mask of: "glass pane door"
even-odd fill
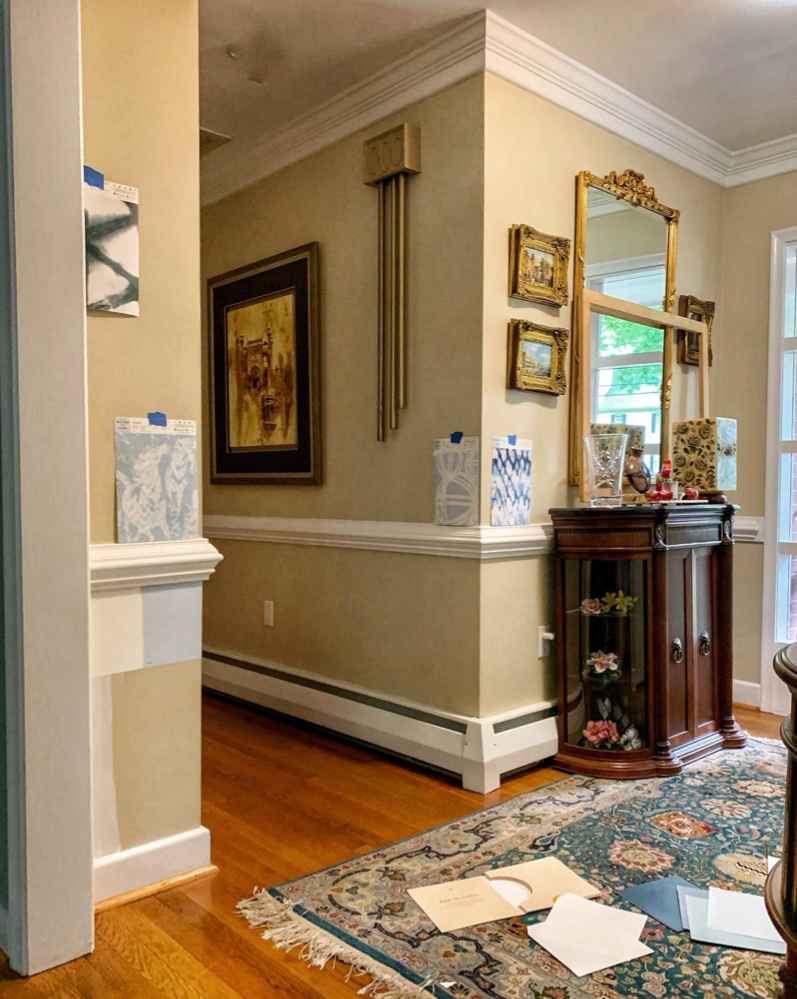
[[[646,749],[650,743],[647,726],[648,678],[645,626],[647,561],[639,559],[617,560],[568,559],[564,565],[566,613],[566,743],[590,750],[620,752]]]

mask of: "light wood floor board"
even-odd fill
[[[462,790],[456,780],[264,712],[206,695],[203,707],[203,822],[211,831],[213,860],[220,872],[97,915],[96,951],[90,956],[28,980],[19,979],[0,962],[0,996],[4,999],[219,999],[352,999],[365,980],[345,981],[348,969],[340,963],[321,972],[309,968],[294,955],[277,951],[235,913],[235,905],[256,886],[267,886],[291,879],[401,839],[561,778],[563,773],[545,766],[505,781],[500,788],[486,797]],[[740,724],[752,734],[777,738],[781,719],[739,706],[736,711]]]

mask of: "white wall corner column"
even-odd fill
[[[80,19],[79,0],[11,0],[3,6],[4,126],[11,134],[9,161],[4,159],[2,193],[7,206],[13,190],[13,231],[5,221],[0,252],[4,328],[0,364],[5,634],[9,808],[9,902],[5,944],[13,970],[30,975],[89,952],[93,946],[90,720],[86,337],[82,172]]]
[[[213,572],[223,556],[204,538],[181,541],[125,544],[94,544],[90,550],[91,602],[90,654],[92,685],[92,729],[94,845],[93,879],[95,903],[207,866],[210,862],[210,832],[200,825],[167,837],[123,849],[117,814],[117,791],[114,764],[112,679],[115,675],[164,666],[188,667],[202,659],[202,584]]]

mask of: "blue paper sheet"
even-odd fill
[[[684,927],[678,896],[678,887],[696,889],[694,885],[676,875],[627,888],[618,892],[619,895],[659,922],[676,931],[682,931]]]

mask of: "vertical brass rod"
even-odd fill
[[[396,249],[396,265],[397,277],[396,300],[397,357],[398,381],[398,405],[402,410],[406,405],[406,346],[405,323],[405,275],[406,265],[405,256],[406,202],[406,176],[402,171],[397,178],[397,208],[395,245]]]
[[[385,324],[385,189],[385,183],[381,181],[378,185],[378,314],[377,377],[377,441],[384,441],[386,436],[385,425],[385,341],[386,337]]]
[[[388,312],[390,319],[389,327],[390,331],[389,346],[390,363],[389,394],[390,428],[395,430],[398,426],[398,420],[397,391],[398,387],[397,350],[398,342],[396,318],[397,272],[396,240],[397,226],[397,181],[394,175],[389,181],[389,249],[389,279]]]

